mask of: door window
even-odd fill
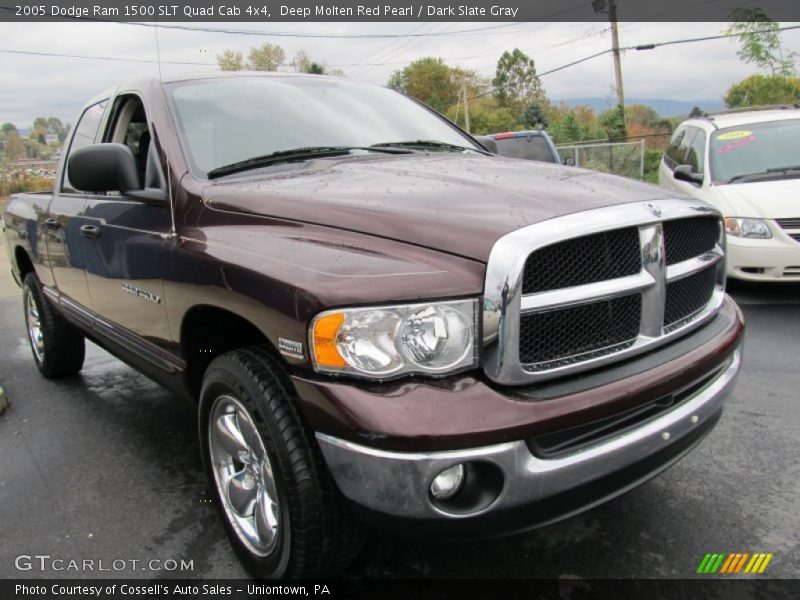
[[[680,162],[679,153],[679,149],[683,141],[686,134],[686,128],[679,128],[673,135],[664,155],[664,161],[670,169],[674,169]]]
[[[705,153],[706,145],[706,132],[698,128],[692,128],[696,129],[696,133],[692,138],[691,144],[688,149],[685,159],[685,164],[689,164],[692,168],[693,172],[700,174],[704,174]]]
[[[76,126],[74,134],[71,141],[65,163],[62,187],[62,192],[81,193],[73,187],[68,180],[66,164],[68,164],[69,156],[76,150],[94,143],[104,114],[107,101],[103,101],[87,108],[81,116]]]
[[[151,145],[151,135],[148,121],[144,106],[140,98],[134,95],[125,95],[118,98],[115,102],[112,120],[107,130],[105,141],[110,142],[124,144],[130,149],[136,161],[140,180],[147,187],[159,187],[157,173],[157,160],[153,161],[149,154],[154,150]],[[109,195],[120,195],[116,192]]]

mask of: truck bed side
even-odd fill
[[[20,286],[26,274],[34,270],[45,285],[53,285],[53,278],[47,261],[46,236],[44,221],[46,210],[53,196],[53,192],[42,192],[40,193],[21,193],[12,195],[3,215],[4,229],[12,271],[15,280]]]

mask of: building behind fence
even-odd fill
[[[556,146],[562,159],[573,157],[576,166],[598,171],[644,180],[645,145],[645,139],[627,142],[590,143],[563,144]]]

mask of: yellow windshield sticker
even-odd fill
[[[723,141],[740,139],[752,135],[753,132],[748,130],[740,130],[738,131],[733,131],[721,134],[715,139],[719,140],[723,140]]]

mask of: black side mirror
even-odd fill
[[[563,158],[562,163],[567,166],[575,166],[576,162],[575,163],[575,158],[571,156],[569,156]]]
[[[489,151],[494,154],[498,154],[498,150],[496,141],[492,137],[488,136],[475,136],[475,139],[485,148]]]
[[[684,165],[680,165],[675,168],[673,172],[673,177],[678,180],[698,185],[702,185],[704,178],[702,174],[694,172],[691,165],[686,164]]]
[[[117,191],[122,193],[142,188],[135,159],[129,147],[122,144],[108,143],[87,146],[76,150],[69,156],[68,167],[68,173],[69,181],[76,189],[87,192],[98,192]]]
[[[88,146],[75,150],[69,157],[67,167],[69,181],[76,189],[87,192],[103,192],[116,191],[133,198],[137,198],[147,202],[161,201],[165,199],[164,191],[157,189],[144,189],[139,174],[136,161],[129,147],[123,144],[111,143],[102,143]]]

